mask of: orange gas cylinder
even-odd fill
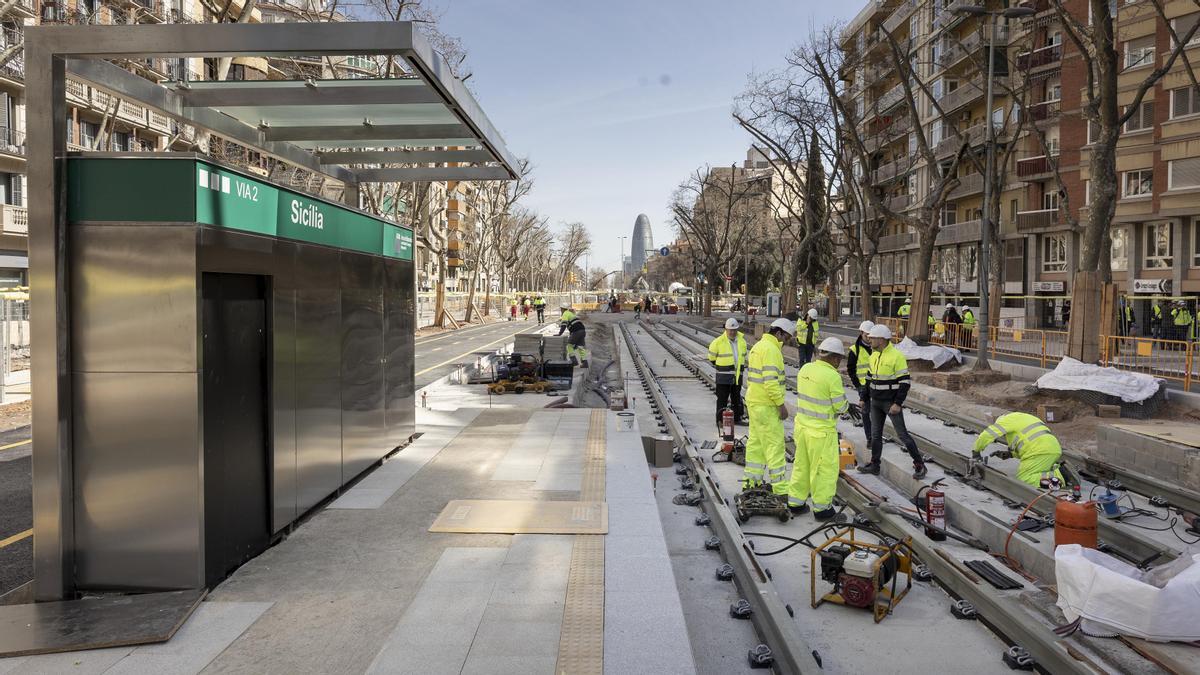
[[[1084,547],[1095,549],[1097,545],[1097,513],[1094,502],[1075,502],[1064,500],[1057,502],[1055,510],[1055,518],[1054,535],[1055,545],[1078,544]]]

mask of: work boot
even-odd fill
[[[927,469],[926,464],[922,463],[918,465],[914,465],[914,471],[911,477],[917,480],[923,479],[927,474]]]
[[[789,505],[789,509],[790,513],[794,516],[798,516],[807,513],[810,509],[809,505],[805,503],[798,506],[793,506]]]
[[[880,466],[876,463],[873,462],[857,467],[857,471],[864,474],[879,475],[880,473]]]
[[[816,520],[821,521],[827,521],[832,519],[837,515],[835,509],[831,506],[819,511],[814,511],[813,515]]]

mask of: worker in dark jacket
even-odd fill
[[[564,331],[569,331],[567,354],[573,365],[577,363],[584,368],[589,367],[587,350],[585,346],[586,332],[586,327],[572,309],[568,302],[561,305],[560,327],[558,335],[562,335]]]

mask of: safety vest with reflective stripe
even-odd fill
[[[533,300],[534,307],[543,307],[547,304],[544,298],[538,297]]]
[[[976,321],[973,313],[969,308],[962,313],[962,323],[965,325],[974,325]]]
[[[975,452],[981,452],[988,445],[994,442],[1004,442],[1015,457],[1023,459],[1049,455],[1061,455],[1061,445],[1043,421],[1031,414],[1019,412],[1013,412],[1002,415],[993,423],[987,426],[977,439],[974,446]]]
[[[742,333],[738,331],[736,341],[736,354],[727,333],[723,332],[710,343],[708,350],[708,360],[713,363],[718,374],[718,384],[730,384],[734,382],[721,382],[721,373],[732,373],[736,381],[745,365],[748,351],[747,344]]]
[[[1152,318],[1157,321],[1160,321],[1162,318],[1162,309],[1160,305],[1156,304],[1152,306]]]
[[[833,430],[835,428],[838,416],[847,410],[848,406],[841,377],[835,368],[825,361],[818,360],[804,365],[797,374],[797,408],[795,424],[802,427]]]
[[[811,320],[811,343],[809,340],[809,333],[810,327],[807,321],[802,321],[797,324],[797,329],[796,340],[799,345],[818,345],[821,340],[819,331],[820,327],[818,320]]]
[[[568,330],[572,333],[585,330],[585,327],[583,323],[572,310],[568,309],[563,311],[560,317],[560,330],[558,335],[562,334],[564,330]]]
[[[873,394],[883,394],[884,399],[889,398],[889,394],[900,389],[902,385],[909,383],[910,379],[909,370],[906,357],[889,342],[883,349],[873,352],[870,357],[868,374],[869,386]]]
[[[746,380],[747,385],[746,403],[752,405],[768,405],[779,406],[785,402],[785,384],[786,372],[780,342],[770,334],[764,334],[750,351],[747,360]]]
[[[872,351],[868,345],[863,345],[860,337],[851,347],[851,351],[855,356],[855,370],[854,374],[857,378],[858,382],[864,384],[867,382],[870,363],[870,356]]]
[[[897,316],[901,318],[907,318],[911,311],[911,307],[907,302],[898,308],[897,312]]]
[[[1185,308],[1177,308],[1171,311],[1175,326],[1189,326],[1192,322],[1192,316],[1189,310]]]

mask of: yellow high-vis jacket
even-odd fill
[[[750,351],[747,363],[747,387],[746,404],[751,405],[772,405],[777,407],[785,402],[785,385],[786,371],[780,343],[777,339],[768,333],[763,335]]]
[[[835,368],[825,361],[818,360],[803,365],[797,376],[797,407],[795,424],[802,427],[832,430],[836,428],[838,416],[846,411],[848,406],[841,377]]]

